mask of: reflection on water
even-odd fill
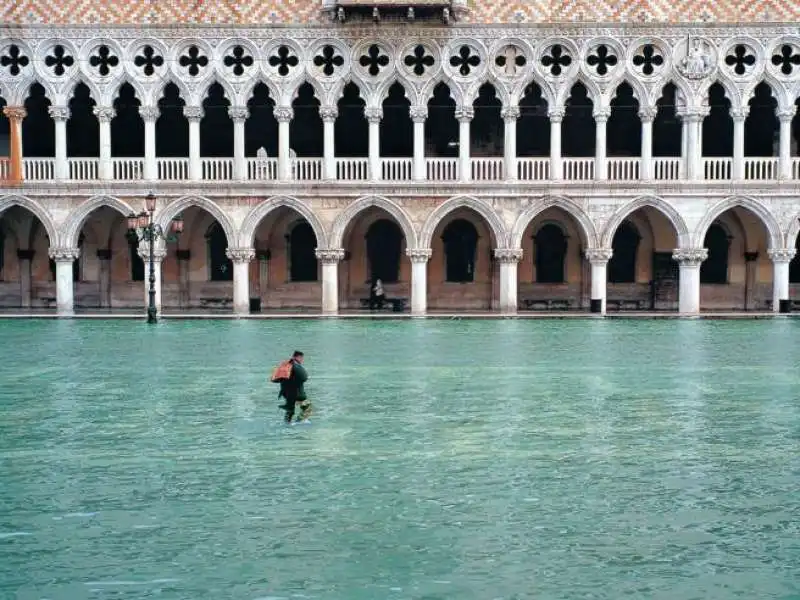
[[[413,599],[736,598],[791,598],[800,596],[800,351],[798,322],[586,321],[227,322],[164,323],[152,328],[125,322],[0,322],[0,382],[0,598],[132,598],[195,599],[315,598],[340,600]],[[272,365],[295,348],[306,350],[316,416],[311,426],[282,427],[274,385],[266,384]]]

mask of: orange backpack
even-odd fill
[[[280,383],[284,381],[288,381],[290,379],[292,372],[292,360],[286,360],[278,364],[273,370],[270,382],[276,383]]]

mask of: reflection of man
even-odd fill
[[[297,420],[307,420],[311,413],[311,404],[308,400],[304,388],[304,383],[308,377],[306,369],[303,365],[304,359],[304,354],[299,351],[295,351],[290,359],[291,369],[291,373],[288,379],[281,380],[279,396],[284,397],[285,403],[279,407],[286,411],[285,418],[286,423],[291,423],[295,413],[295,404],[300,401],[301,413]]]

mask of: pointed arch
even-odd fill
[[[320,107],[326,105],[328,99],[324,89],[316,79],[312,77],[304,77],[297,80],[293,86],[286,88],[280,97],[281,102],[276,104],[276,106],[291,106],[298,96],[300,88],[306,83],[312,87],[315,98],[320,102]]]
[[[371,207],[382,209],[393,217],[402,230],[406,240],[406,248],[417,248],[417,235],[410,215],[401,207],[387,198],[380,196],[368,196],[359,199],[347,206],[336,218],[333,224],[330,237],[330,247],[335,248],[341,248],[344,241],[344,236],[348,227],[361,212]]]
[[[285,207],[293,210],[303,217],[310,225],[316,237],[318,248],[327,248],[327,237],[325,229],[315,212],[306,204],[290,196],[274,196],[256,206],[248,213],[243,222],[238,238],[238,244],[242,247],[249,248],[253,246],[256,231],[262,220],[274,210]]]
[[[14,194],[0,197],[0,215],[13,206],[19,206],[31,212],[43,225],[50,241],[50,246],[55,246],[59,244],[60,240],[57,229],[49,212],[41,205],[37,202],[24,196]]]
[[[566,101],[570,98],[572,90],[577,83],[581,83],[587,90],[587,96],[592,102],[594,111],[603,107],[604,98],[602,92],[593,80],[579,71],[576,76],[569,81],[557,91],[556,101],[553,108],[566,109]]]
[[[769,71],[765,71],[760,77],[751,82],[743,89],[741,99],[742,107],[747,107],[749,103],[755,96],[756,88],[762,83],[766,84],[769,88],[772,96],[777,102],[776,111],[788,110],[794,107],[795,96],[790,96],[784,86]]]
[[[95,83],[91,81],[88,77],[81,75],[69,81],[61,91],[61,99],[64,105],[68,105],[74,96],[75,90],[79,84],[83,83],[88,89],[90,93],[90,98],[95,101],[96,106],[101,106],[104,99],[104,96]]]
[[[708,209],[696,228],[694,234],[694,247],[702,247],[705,236],[709,228],[722,214],[731,209],[738,207],[745,208],[759,217],[767,232],[768,248],[782,248],[784,238],[777,220],[768,207],[757,200],[746,196],[732,196],[719,202]]]
[[[155,220],[165,231],[168,230],[170,223],[173,218],[188,208],[194,206],[201,208],[206,211],[215,218],[223,229],[231,247],[237,242],[238,238],[236,228],[228,214],[217,204],[211,200],[201,196],[190,195],[181,197],[171,202],[162,208],[157,210]]]
[[[652,87],[649,105],[656,106],[658,101],[664,96],[664,88],[671,84],[676,88],[676,97],[675,99],[676,105],[687,106],[691,101],[693,97],[693,92],[682,78],[667,78]]]
[[[588,249],[597,247],[597,236],[594,225],[588,214],[576,203],[567,197],[559,196],[548,196],[530,205],[516,220],[509,238],[509,248],[518,248],[522,247],[522,239],[525,231],[530,224],[540,213],[549,208],[558,208],[572,216],[578,225]]]
[[[236,98],[236,102],[232,101],[232,105],[237,104],[243,106],[247,106],[249,102],[254,95],[255,88],[260,84],[265,85],[268,91],[269,97],[277,107],[281,98],[281,94],[280,90],[273,81],[268,78],[253,77],[249,79],[239,94]]]
[[[722,76],[720,76],[715,79],[709,81],[698,91],[697,98],[699,106],[707,107],[709,98],[710,89],[715,83],[720,85],[724,89],[725,97],[731,102],[731,108],[735,109],[743,106],[741,95],[738,88],[730,80]]]
[[[133,77],[128,72],[123,72],[122,76],[116,81],[114,85],[107,93],[104,97],[103,103],[107,106],[114,106],[114,102],[120,97],[121,89],[125,84],[130,85],[134,90],[136,97],[140,102],[142,106],[146,106],[149,97],[143,86]]]
[[[478,99],[481,87],[489,83],[495,89],[496,95],[502,107],[507,107],[511,105],[511,97],[506,85],[490,72],[486,72],[476,81],[472,83],[465,93],[464,100],[471,105]]]
[[[607,98],[604,99],[604,105],[610,106],[612,101],[617,97],[619,87],[624,83],[628,84],[631,88],[633,92],[633,97],[638,101],[640,108],[650,106],[650,95],[642,83],[636,78],[625,75],[616,80],[609,86]],[[655,106],[655,101],[651,104]]]
[[[77,246],[80,233],[86,220],[92,212],[101,207],[107,206],[117,211],[124,217],[136,212],[128,203],[113,196],[101,195],[90,198],[79,206],[71,211],[65,223],[63,230],[63,237],[60,243],[66,247],[73,247]]]
[[[636,198],[630,202],[621,206],[611,217],[604,228],[600,241],[600,247],[606,248],[611,246],[615,233],[622,223],[633,213],[641,208],[650,207],[662,214],[672,225],[675,231],[679,247],[684,247],[690,244],[690,233],[685,221],[676,208],[664,199],[649,195]]]
[[[16,92],[12,94],[13,102],[9,101],[8,105],[24,105],[26,101],[30,96],[31,87],[35,84],[40,85],[44,90],[44,95],[46,99],[50,101],[51,105],[57,105],[57,95],[54,89],[50,83],[44,79],[33,78],[25,82],[25,84],[17,87]]]
[[[489,204],[477,198],[465,195],[453,197],[440,204],[427,218],[419,235],[418,242],[420,248],[430,248],[434,232],[444,218],[452,212],[460,208],[468,208],[477,213],[485,219],[495,239],[496,247],[501,247],[509,241],[506,228],[500,217]]]
[[[391,87],[395,84],[399,84],[403,88],[405,97],[409,100],[411,106],[416,106],[419,102],[417,91],[413,84],[409,81],[400,73],[394,73],[387,80],[383,82],[375,89],[373,94],[366,96],[367,107],[381,107],[383,103],[388,97]],[[360,93],[362,88],[359,88]]]
[[[450,91],[450,96],[454,101],[457,107],[464,106],[464,92],[458,83],[450,77],[444,73],[440,74],[426,83],[420,94],[420,101],[426,105],[434,96],[435,90],[438,85],[442,83],[446,85]]]
[[[202,104],[208,97],[209,91],[214,84],[218,84],[223,90],[225,98],[229,101],[231,106],[235,105],[237,99],[237,95],[231,84],[227,81],[225,77],[209,77],[196,92],[198,104]]]
[[[541,95],[549,107],[554,106],[556,99],[556,93],[551,85],[534,68],[531,73],[526,78],[522,80],[521,84],[518,88],[511,96],[514,103],[518,105],[523,99],[529,86],[533,84],[537,85],[541,91]]]
[[[191,106],[195,100],[194,96],[183,81],[178,77],[173,78],[166,78],[162,79],[159,85],[153,89],[151,99],[153,104],[157,105],[164,96],[166,88],[170,83],[174,84],[178,89],[180,97],[184,101],[186,106]]]

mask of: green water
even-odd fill
[[[440,321],[166,322],[152,328],[136,321],[0,322],[0,598],[61,600],[157,598],[198,600],[304,598],[343,600],[644,599],[800,599],[800,321]],[[264,383],[273,364],[294,348],[305,350],[311,377],[308,388],[318,411],[311,426],[282,426],[274,386]]]

